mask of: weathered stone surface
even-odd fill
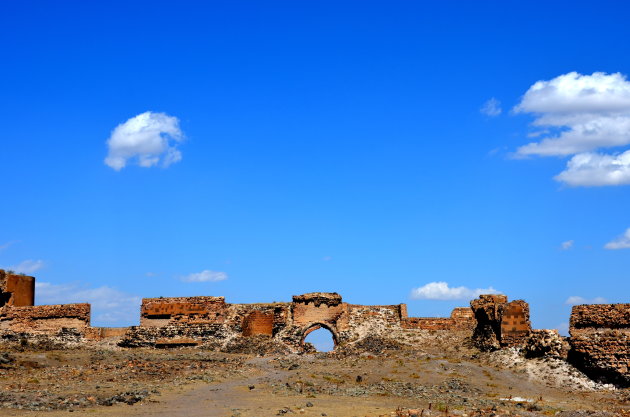
[[[229,304],[221,297],[181,297],[144,299],[142,303],[140,325],[128,329],[120,345],[129,347],[167,345],[170,339],[177,345],[177,340],[196,341],[205,346],[225,350],[244,337],[269,337],[276,343],[281,343],[291,351],[297,352],[305,350],[304,339],[309,333],[320,328],[325,328],[331,332],[335,344],[351,343],[368,336],[399,338],[403,333],[418,330],[471,330],[474,326],[474,316],[469,308],[455,309],[450,318],[408,318],[405,304],[367,306],[344,303],[340,294],[319,292],[294,296],[292,303]]]
[[[14,274],[8,272],[0,269],[0,308],[6,305],[11,306],[30,306],[34,305],[35,284],[35,278],[30,276]]]
[[[630,304],[599,304],[573,306],[570,323],[570,345],[569,360],[576,366],[592,378],[625,386],[630,386]]]
[[[481,295],[478,299],[472,300],[470,304],[476,320],[476,326],[473,333],[473,341],[480,350],[495,350],[504,347],[523,347],[531,332],[531,324],[529,318],[529,306],[524,300],[517,300],[509,302],[506,295]]]

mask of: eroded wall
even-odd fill
[[[35,277],[9,273],[0,269],[0,307],[7,306],[34,306],[35,286]]]
[[[593,305],[578,305],[573,307],[570,320],[570,345],[569,360],[577,367],[593,378],[615,383],[626,386],[630,386],[630,304],[597,304]]]
[[[223,346],[240,337],[265,336],[282,343],[294,351],[301,351],[305,336],[312,331],[322,327],[332,332],[335,343],[349,343],[370,335],[390,337],[397,337],[401,332],[423,330],[470,331],[474,326],[474,316],[469,308],[456,308],[450,318],[408,318],[406,305],[358,305],[345,303],[338,293],[310,293],[294,296],[291,303],[229,304],[221,297],[201,297],[142,299],[140,326],[131,327],[121,342],[123,346],[155,346],[178,345],[198,343]]]
[[[524,300],[517,300],[509,302],[506,295],[480,295],[479,299],[471,300],[471,309],[474,315],[476,324],[473,334],[473,340],[477,347],[483,350],[493,350],[505,347],[521,347],[525,345],[532,331],[529,315],[529,306]]]

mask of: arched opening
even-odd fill
[[[319,324],[315,324],[307,329],[304,333],[302,340],[302,344],[309,343],[314,347],[317,352],[328,352],[333,351],[337,343],[336,337],[333,331],[325,325]]]

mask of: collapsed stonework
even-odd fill
[[[596,304],[594,305],[578,305],[573,307],[570,320],[570,338],[571,350],[569,354],[570,362],[594,379],[615,383],[624,386],[630,386],[630,304]]]

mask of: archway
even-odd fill
[[[303,333],[301,340],[301,344],[309,343],[315,347],[318,352],[328,352],[334,350],[337,344],[337,336],[334,330],[330,327],[322,323],[315,323],[306,328]]]

